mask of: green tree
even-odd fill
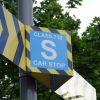
[[[82,1],[84,0],[70,0],[66,3],[68,4],[68,8],[78,8],[76,7],[82,5]]]
[[[7,9],[13,14],[16,16],[17,16],[17,12],[16,8],[17,10],[17,5],[16,0],[0,0],[0,4],[5,5],[3,6],[7,8],[5,9]]]
[[[76,67],[75,67],[78,72],[81,73],[82,76],[86,79],[96,88],[97,92],[97,94],[98,100],[100,99],[100,17],[96,17],[92,20],[94,21],[89,25],[90,26],[86,28],[88,29],[83,33],[81,41],[80,48],[78,51],[76,59],[76,62],[74,63]]]
[[[57,4],[58,0],[43,0],[45,1],[41,2],[41,7],[34,7],[33,10],[34,22],[36,26],[40,26],[43,27],[41,26],[45,27],[49,27],[57,29],[64,29],[70,31],[76,31],[76,33],[79,28],[80,20],[78,19],[76,19],[70,16],[69,13],[70,12],[66,12],[64,15],[62,7],[58,2]]]

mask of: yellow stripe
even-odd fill
[[[13,60],[14,56],[15,55],[18,44],[18,41],[16,32],[13,20],[12,16],[8,11],[3,8],[4,13],[7,25],[7,26],[9,33],[9,37],[6,44],[3,54],[4,55],[8,58],[10,59],[8,60]]]
[[[71,36],[64,30],[59,30],[57,31],[61,34],[63,34],[67,37],[66,38],[70,45],[71,43]]]
[[[38,27],[44,32],[49,32],[51,31],[47,28],[43,27]]]
[[[61,34],[67,35],[65,34],[68,33],[64,30],[56,30]]]
[[[32,72],[37,72],[41,73],[41,71],[37,68],[32,67],[30,63],[30,60],[27,58],[26,57],[27,61],[27,65],[29,68],[29,70],[30,68]]]
[[[26,58],[25,49],[25,29],[24,25],[20,22],[18,20],[20,31],[21,29],[21,33],[24,46],[23,51],[20,62],[19,66],[25,71],[26,71],[26,63],[25,59],[26,61],[25,56]]]
[[[27,64],[28,68],[30,65],[30,61],[26,56]]]
[[[71,37],[67,32],[66,36],[67,40],[71,46]]]
[[[30,44],[28,40],[26,38],[26,47],[30,52]]]
[[[32,72],[41,73],[43,73],[37,68],[32,68],[34,67],[30,65],[30,67],[28,68],[30,68]]]
[[[68,57],[71,62],[72,60],[72,54],[68,49],[67,51]]]
[[[58,74],[60,73],[55,70],[51,69],[46,69],[48,70],[50,74]]]
[[[28,33],[30,33],[31,30],[33,30],[31,27],[26,25],[25,28]]]
[[[0,36],[1,36],[3,29],[2,28],[2,24],[0,19]]]
[[[65,71],[69,76],[72,76],[73,74],[73,70],[69,69]]]

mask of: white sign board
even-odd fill
[[[65,100],[96,100],[96,92],[95,88],[91,85],[81,76],[75,71],[74,70],[74,74],[73,77],[58,89],[55,91],[58,95],[62,96]]]

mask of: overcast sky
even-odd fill
[[[93,18],[94,18],[94,16],[100,17],[100,10],[99,12],[100,8],[100,0],[83,0],[82,5],[83,6],[80,6],[76,9],[70,10],[70,14],[72,15],[76,15],[76,18],[79,18],[81,21],[82,22],[80,27],[81,29],[79,31],[79,36],[84,30],[85,32],[86,27],[90,24],[88,23],[91,23]],[[60,0],[60,4],[64,7],[65,7],[65,5],[68,0]],[[40,1],[44,1],[42,0],[37,0],[39,4]]]

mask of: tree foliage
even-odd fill
[[[0,2],[5,8],[6,6],[6,10],[7,9],[13,14],[16,16],[17,16],[17,12],[16,8],[17,10],[17,5],[16,0],[0,0]]]
[[[70,16],[69,17],[69,12],[67,12],[64,14],[63,15],[63,10],[61,5],[58,3],[56,2],[59,0],[43,0],[45,1],[41,2],[41,7],[34,7],[33,10],[34,22],[36,26],[40,26],[43,27],[41,26],[45,27],[49,27],[57,29],[65,29],[69,31],[77,31],[79,28],[80,21],[79,19],[75,19]]]
[[[74,57],[73,55],[74,60],[74,64],[75,68],[88,82],[96,88],[97,92],[97,94],[98,100],[100,99],[100,30],[99,32],[100,28],[100,17],[95,17],[92,22],[87,28],[87,29],[83,34],[81,39],[79,40],[77,37],[75,40],[75,37],[73,42],[74,46],[73,49]]]
[[[86,32],[83,33],[82,39],[82,43],[83,43],[81,47],[82,48],[81,59],[81,64],[80,62],[82,69],[79,70],[82,70],[83,68],[83,72],[82,73],[87,80],[96,88],[98,97],[98,100],[100,99],[100,17],[95,17],[93,20],[93,21],[87,29]]]
[[[78,8],[76,7],[82,5],[82,1],[84,0],[70,0],[66,3],[68,4],[68,8]]]

